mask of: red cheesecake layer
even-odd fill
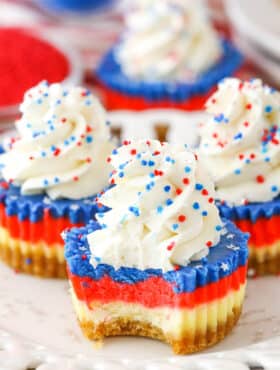
[[[4,204],[2,202],[0,205],[0,226],[6,229],[11,237],[14,239],[19,239],[27,242],[36,243],[42,241],[46,242],[49,246],[59,244],[63,245],[63,241],[61,235],[62,231],[68,228],[79,227],[84,224],[74,224],[66,217],[53,218],[51,214],[46,208],[42,219],[35,222],[31,222],[28,218],[22,221],[18,219],[17,215],[8,216],[6,213]]]
[[[192,292],[182,293],[175,293],[173,289],[173,285],[161,277],[152,277],[140,282],[132,284],[116,282],[106,275],[99,280],[94,280],[87,277],[80,277],[68,272],[73,288],[78,299],[85,302],[89,308],[92,301],[99,301],[102,303],[107,303],[115,301],[123,301],[129,303],[137,303],[149,308],[153,308],[163,306],[182,308],[193,308],[198,305],[204,303],[208,303],[225,296],[231,291],[236,291],[246,282],[246,276],[247,266],[241,266],[229,276],[223,278],[216,282],[207,284],[206,286],[197,288]]]
[[[280,221],[280,215],[276,215],[269,218],[258,218],[254,224],[251,220],[246,219],[238,220],[234,221],[237,226],[241,231],[250,233],[249,246],[254,246],[255,248],[259,248],[266,247],[273,244],[280,239],[280,227],[279,229]]]

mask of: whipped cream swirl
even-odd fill
[[[127,30],[116,52],[116,57],[124,73],[129,77],[146,80],[171,80],[188,81],[195,79],[196,75],[208,69],[218,61],[222,53],[220,42],[216,33],[207,17],[201,4],[189,1],[171,0],[156,1],[152,0],[146,1],[137,1],[126,17]]]
[[[43,82],[26,92],[23,103],[19,106],[22,116],[16,123],[18,137],[10,140],[8,146],[8,151],[0,157],[1,168],[4,179],[20,186],[23,194],[47,193],[51,199],[64,198],[77,199],[93,195],[101,191],[106,184],[112,167],[105,161],[112,150],[113,146],[109,139],[109,129],[106,124],[106,118],[104,110],[97,99],[86,89],[78,87],[67,89],[59,84],[50,84]]]
[[[280,93],[270,87],[263,85],[261,80],[257,79],[245,82],[232,78],[220,82],[217,92],[207,101],[206,110],[212,116],[201,128],[200,157],[208,169],[216,186],[218,198],[234,205],[246,204],[248,202],[259,202],[272,200],[280,193]]]
[[[184,146],[173,146],[167,143],[162,144],[158,141],[137,141],[132,143],[128,142],[117,150],[112,151],[111,162],[114,168],[111,181],[115,186],[104,193],[99,201],[112,209],[106,213],[97,215],[98,220],[103,228],[88,235],[88,240],[92,254],[91,263],[95,266],[100,263],[110,264],[117,268],[121,266],[134,267],[141,269],[152,268],[159,268],[165,271],[173,269],[176,264],[183,266],[187,265],[191,260],[198,260],[207,255],[210,247],[218,243],[222,228],[222,223],[216,207],[213,202],[214,192],[214,187],[207,174],[194,154],[186,150]]]

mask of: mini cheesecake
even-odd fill
[[[66,259],[73,303],[80,324],[85,336],[92,340],[98,340],[107,336],[132,335],[151,337],[169,343],[175,353],[182,354],[195,352],[215,344],[226,336],[236,323],[241,313],[245,290],[248,252],[247,247],[247,236],[237,229],[231,222],[221,219],[213,200],[213,185],[195,155],[182,147],[151,141],[142,141],[128,144],[116,150],[110,158],[114,169],[111,179],[113,186],[102,195],[100,201],[112,209],[103,214],[97,214],[97,222],[91,222],[85,227],[72,229],[64,234]]]

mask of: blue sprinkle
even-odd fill
[[[42,151],[41,154],[42,157],[46,157],[46,152],[44,151]]]
[[[237,140],[242,138],[243,136],[244,135],[240,132],[238,133],[234,136],[234,140]]]
[[[48,97],[50,95],[48,93],[44,93],[43,95],[44,97]]]
[[[184,169],[186,173],[187,173],[191,172],[191,168],[188,166],[186,166],[185,169]]]
[[[85,106],[86,105],[88,106],[92,104],[92,101],[90,100],[86,100],[85,102]]]
[[[157,213],[160,214],[163,212],[163,207],[162,206],[158,206],[157,209]]]
[[[199,183],[196,183],[195,185],[195,189],[198,190],[202,190],[203,189],[203,185]]]
[[[59,181],[60,181],[58,177],[55,177],[54,180],[55,183],[59,183]]]
[[[55,151],[56,149],[57,148],[53,145],[50,147],[51,151]]]
[[[167,185],[165,187],[164,185],[164,190],[165,192],[169,192],[171,190],[171,186]]]
[[[168,156],[164,159],[168,162],[172,161],[171,160],[171,157]]]
[[[43,103],[42,99],[40,97],[37,101],[37,105],[38,103],[39,105]]]
[[[150,160],[148,163],[148,167],[149,166],[151,167],[155,165],[155,162]]]
[[[28,265],[32,264],[32,259],[30,258],[26,258],[25,261],[26,264]]]
[[[222,113],[214,117],[214,120],[219,123],[223,121],[224,119],[224,114]]]
[[[120,178],[124,177],[124,172],[120,172],[119,175]]]
[[[112,154],[113,155],[119,154],[118,153],[117,149],[113,149]]]
[[[271,188],[272,193],[273,192],[277,192],[278,191],[278,187],[275,185],[274,184]]]
[[[44,181],[43,179],[43,185],[46,186],[47,186],[49,182],[47,182],[49,181],[45,179]]]
[[[147,165],[147,161],[146,160],[142,160],[141,163],[142,166],[146,166]]]
[[[50,125],[49,128],[52,132],[53,131],[55,130],[55,127],[52,125]]]
[[[61,100],[59,98],[56,102],[57,105],[60,105],[61,104]]]
[[[155,176],[155,174],[154,173],[150,173],[149,176],[149,177],[154,178]]]
[[[151,185],[149,184],[146,185],[146,190],[149,191],[151,190]]]
[[[173,204],[173,203],[172,199],[168,198],[165,203],[166,203],[167,206],[169,206]]]
[[[215,227],[216,231],[221,231],[222,230],[222,226],[220,225],[218,225]]]
[[[265,160],[265,162],[270,162],[270,158],[268,157],[266,157]]]
[[[69,145],[69,141],[67,140],[65,140],[64,143],[65,146]]]
[[[199,203],[198,202],[194,202],[193,205],[192,205],[195,210],[199,209],[200,207]]]
[[[70,139],[71,141],[75,141],[76,140],[75,136],[71,136]],[[93,140],[89,141],[90,142]],[[89,137],[89,136],[88,135],[88,137]],[[86,140],[87,140],[87,139],[86,138]]]
[[[241,174],[241,170],[240,169],[236,169],[235,168],[234,173],[237,175]]]
[[[95,260],[98,264],[101,260],[101,258],[99,257],[94,257]]]
[[[265,112],[267,113],[271,113],[272,111],[272,106],[268,105],[265,107]]]
[[[66,97],[68,95],[68,91],[64,91],[62,95],[64,96],[62,97]]]
[[[205,217],[209,214],[208,213],[207,211],[203,211],[202,214],[203,217]]]
[[[173,230],[177,230],[179,226],[176,222],[175,224],[172,225],[172,228]]]
[[[91,143],[93,140],[92,136],[87,136],[86,138],[86,142],[89,143]]]
[[[246,159],[245,162],[247,164],[251,163],[250,159]]]
[[[134,215],[138,217],[139,215],[140,217],[140,212],[138,207],[136,207],[130,206],[129,209],[129,211],[133,213]]]
[[[140,159],[142,155],[140,154],[142,153],[138,153],[136,156],[137,159]]]

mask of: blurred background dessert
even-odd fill
[[[24,85],[25,89],[30,87],[42,79],[52,80],[52,74],[58,82],[73,78],[75,83],[81,82],[92,89],[98,89],[96,82],[96,68],[104,55],[119,39],[125,28],[124,15],[131,4],[130,0],[85,0],[81,1],[73,0],[0,0],[0,36],[5,34],[3,27],[16,28],[33,42],[29,44],[18,41],[16,34],[10,35],[9,46],[7,50],[3,43],[0,47],[2,51],[0,59],[1,70],[0,77],[0,87],[8,83],[9,87],[1,88],[4,98],[2,102],[0,96],[0,119],[8,123],[7,117],[17,114],[17,103],[22,99],[20,85],[24,74],[26,80]],[[273,85],[277,85],[280,80],[280,53],[278,20],[280,15],[280,7],[276,1],[270,0],[261,0],[256,3],[252,0],[203,0],[202,4],[210,18],[211,23],[221,38],[229,38],[246,58],[240,77],[247,78],[258,76]],[[68,66],[65,71],[61,71],[61,65],[49,62],[50,58],[47,53],[52,49],[56,51]],[[36,42],[44,45],[44,52],[34,46]],[[7,71],[7,59],[13,61],[11,65]],[[42,64],[42,55],[48,61]],[[13,94],[13,99],[7,98]],[[27,65],[32,66],[28,71]]]

